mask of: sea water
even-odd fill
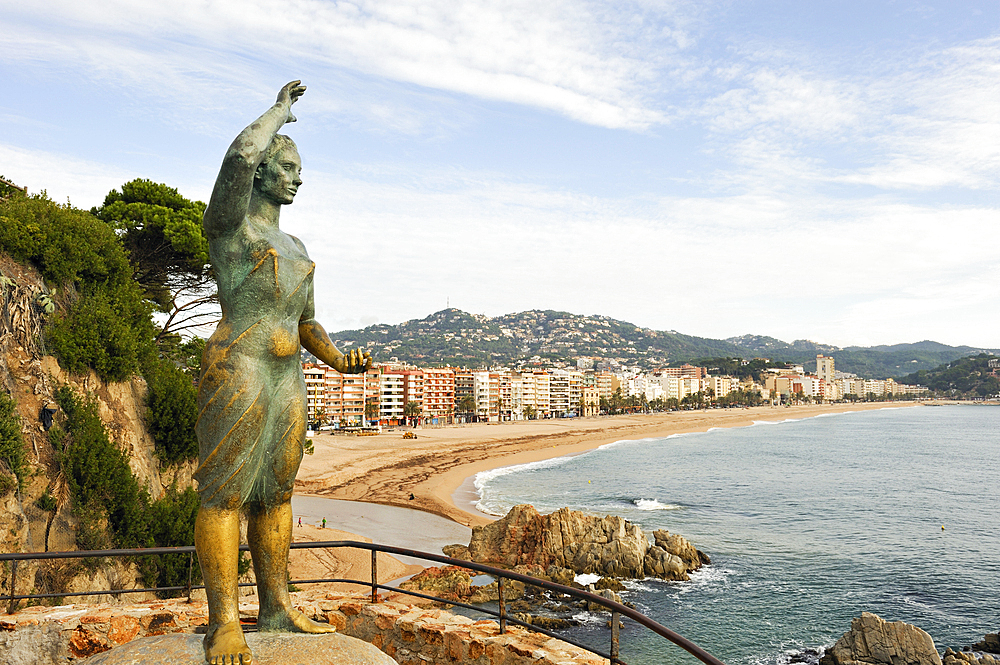
[[[662,528],[682,535],[711,557],[713,563],[694,574],[690,582],[632,581],[624,597],[644,613],[730,664],[783,664],[806,651],[831,646],[863,611],[914,624],[931,633],[940,649],[971,644],[1000,628],[1000,406],[950,406],[905,408],[847,413],[801,420],[780,420],[789,411],[776,410],[774,419],[748,427],[611,444],[585,454],[487,472],[476,477],[481,510],[500,515],[518,503],[531,503],[545,514],[564,506],[596,515],[619,514],[649,532]],[[643,628],[628,622],[622,634],[621,658],[632,665],[696,660]],[[578,614],[583,625],[570,631],[574,637],[607,651],[609,644],[608,615]]]

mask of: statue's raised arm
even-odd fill
[[[208,240],[230,233],[243,223],[248,211],[253,185],[254,176],[273,138],[284,124],[296,120],[290,108],[307,89],[297,80],[284,85],[279,92],[275,104],[240,133],[229,147],[223,162],[204,216],[204,229]]]

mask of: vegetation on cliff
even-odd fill
[[[66,417],[63,427],[52,427],[49,435],[69,487],[74,511],[79,521],[76,538],[79,549],[130,548],[194,544],[194,521],[198,505],[198,495],[190,488],[180,491],[174,486],[160,499],[153,501],[131,472],[127,455],[110,441],[93,398],[80,396],[64,385],[57,392],[57,400]],[[187,575],[187,556],[170,555],[157,562],[147,557],[137,561],[144,585],[165,587],[185,584]]]
[[[187,461],[198,456],[194,425],[197,415],[195,382],[199,369],[203,340],[184,342],[176,332],[183,328],[190,296],[211,298],[212,283],[199,218],[205,204],[189,201],[167,186],[138,179],[109,194],[103,206],[90,212],[52,201],[44,193],[32,196],[13,186],[0,191],[0,252],[17,262],[35,268],[44,282],[43,294],[56,311],[33,310],[32,319],[41,322],[42,349],[58,358],[60,367],[74,374],[92,369],[104,382],[124,381],[140,373],[146,379],[146,426],[155,443],[155,455],[164,465]],[[76,526],[76,547],[88,549],[191,545],[199,497],[190,487],[182,490],[174,486],[156,501],[129,468],[129,453],[111,440],[93,395],[79,393],[64,384],[51,395],[61,410],[47,436],[52,445],[49,478],[64,477]],[[0,393],[0,458],[19,481],[28,470],[15,401]],[[136,561],[144,585],[172,586],[187,582],[188,556]],[[61,482],[52,479],[34,506],[55,514],[59,505],[50,490]],[[165,312],[174,329],[152,319],[155,311]]]
[[[132,267],[118,238],[110,227],[87,212],[54,202],[43,194],[15,196],[0,201],[0,249],[18,261],[34,264],[61,305],[47,327],[46,336],[49,348],[64,369],[77,373],[92,367],[104,380],[121,381],[138,372],[142,363],[154,354],[153,340],[155,329],[150,317],[151,309],[133,275]]]
[[[23,481],[27,468],[21,430],[21,422],[15,408],[15,404],[9,396],[0,391],[0,471],[7,471],[13,474],[14,480],[10,480],[6,473],[0,473],[0,497]]]

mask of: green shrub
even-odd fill
[[[195,520],[199,506],[199,497],[191,487],[180,492],[173,486],[159,500],[151,502],[148,493],[138,483],[130,470],[127,457],[110,441],[98,414],[94,398],[83,399],[64,386],[57,390],[56,398],[67,417],[65,432],[56,426],[50,430],[50,439],[59,452],[59,458],[70,489],[75,513],[79,520],[77,544],[80,549],[95,549],[193,545]],[[140,557],[136,559],[143,582],[147,586],[178,586],[186,584],[189,558],[186,554],[153,557]],[[201,579],[196,560],[195,580]],[[241,571],[246,569],[241,560]]]
[[[194,526],[199,506],[199,499],[197,494],[191,487],[179,492],[175,485],[166,492],[163,497],[152,504],[149,511],[150,532],[156,547],[194,545]],[[187,584],[190,556],[185,554],[158,556],[150,559],[150,564],[144,571],[144,584],[160,587],[181,586]],[[192,584],[200,583],[201,575],[197,557],[194,556]],[[163,592],[160,597],[179,596],[181,592]]]
[[[155,454],[165,465],[198,457],[198,443],[194,428],[198,417],[197,400],[197,390],[188,374],[169,360],[159,360],[148,365],[144,374],[148,385],[147,402],[147,427],[155,442]]]
[[[81,296],[68,312],[56,316],[48,332],[48,344],[64,368],[72,372],[81,372],[90,366],[106,381],[123,381],[137,373],[143,361],[155,353],[152,340],[154,333],[148,304],[143,301],[138,286],[131,282],[84,285]]]
[[[18,484],[23,483],[27,470],[24,446],[21,431],[21,420],[17,413],[13,399],[5,393],[0,392],[0,462],[4,463],[15,476]],[[0,494],[4,494],[14,488],[9,488]]]
[[[67,370],[80,372],[91,366],[104,380],[121,381],[137,372],[142,361],[153,353],[154,328],[150,319],[151,305],[143,300],[143,289],[133,280],[133,270],[119,239],[111,227],[87,212],[56,203],[42,195],[16,196],[0,201],[0,249],[20,261],[33,263],[49,283],[80,294],[67,311],[57,313],[48,331],[50,348]]]
[[[59,285],[67,282],[78,284],[102,281],[127,281],[132,279],[132,270],[125,252],[113,230],[88,212],[54,202],[44,194],[17,196],[0,201],[0,215],[6,219],[0,226],[0,248],[19,261],[30,261],[35,264],[48,282]]]
[[[110,441],[99,417],[96,401],[91,397],[82,399],[66,386],[57,389],[56,400],[67,416],[64,444],[59,459],[70,489],[75,512],[80,519],[81,527],[78,533],[78,546],[91,550],[97,539],[95,533],[100,531],[100,522],[106,518],[111,541],[120,548],[147,547],[151,541],[147,524],[148,494],[139,484],[129,468],[127,455]]]
[[[39,497],[35,502],[35,505],[41,510],[47,512],[55,512],[58,506],[55,499],[47,489],[44,494]]]

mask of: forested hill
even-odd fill
[[[331,334],[337,344],[349,347],[366,346],[377,361],[385,361],[392,357],[421,366],[452,365],[474,367],[485,365],[515,365],[537,357],[546,361],[574,364],[577,356],[611,359],[627,364],[649,368],[719,357],[767,358],[804,364],[808,368],[814,368],[816,354],[832,355],[836,360],[837,369],[873,378],[899,377],[921,369],[925,370],[980,351],[971,347],[953,347],[933,342],[874,347],[838,347],[801,340],[789,343],[770,337],[748,335],[722,340],[691,336],[672,331],[658,331],[599,315],[587,316],[551,310],[534,310],[495,317],[473,314],[452,308],[396,325],[379,324],[360,329]]]
[[[757,356],[778,358],[802,364],[809,370],[814,370],[816,354],[821,354],[835,357],[836,369],[869,378],[899,378],[920,370],[929,370],[963,357],[984,353],[999,354],[1000,350],[963,346],[954,347],[932,341],[868,347],[852,346],[843,348],[801,340],[789,343],[770,337],[747,335],[726,340]]]
[[[995,356],[985,353],[963,358],[939,366],[930,370],[920,370],[904,377],[904,382],[921,384],[940,392],[949,392],[970,396],[988,397],[1000,394],[1000,380],[990,372],[994,371],[989,366],[990,360],[996,360]]]
[[[348,346],[368,346],[378,361],[394,357],[421,365],[451,364],[469,366],[484,364],[510,364],[536,356],[549,361],[569,361],[580,356],[607,358],[640,365],[659,366],[672,361],[708,356],[741,355],[740,348],[727,342],[652,330],[603,316],[584,316],[551,310],[541,311],[535,310],[491,318],[483,315],[470,314],[454,308],[437,312],[424,319],[408,321],[398,325],[377,324],[361,330],[344,331],[333,335],[336,342]]]

